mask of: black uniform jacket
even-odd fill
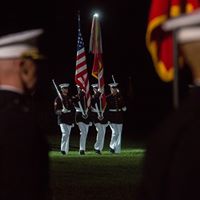
[[[89,124],[91,120],[90,117],[90,110],[88,110],[87,117],[88,118],[84,118],[83,115],[82,111],[81,113],[80,107],[78,103],[79,102],[80,102],[84,111],[86,110],[86,104],[85,93],[81,91],[80,94],[75,95],[73,98],[73,100],[75,108],[79,110],[78,112],[76,109],[75,119],[76,123],[81,122],[86,123],[84,124]]]
[[[180,107],[180,109],[171,116],[162,124],[160,126],[157,131],[153,134],[148,146],[145,160],[144,173],[144,178],[138,199],[142,200],[146,199],[151,200],[177,200],[200,199],[200,186],[199,182],[200,178],[200,137],[200,87],[192,88],[190,95]]]
[[[101,117],[99,120],[98,115],[99,114],[95,111],[96,109],[95,103],[97,105],[99,112],[100,110],[100,100],[99,98],[101,93],[98,92],[96,93],[93,95],[92,94],[91,109],[91,118],[93,122],[93,123],[97,123],[106,124],[108,123],[108,119],[107,114],[108,116],[107,107],[106,108],[104,112],[103,111],[103,116],[102,120]]]
[[[125,105],[124,100],[120,93],[119,92],[115,95],[113,95],[111,94],[106,97],[108,113],[108,121],[111,121],[109,122],[119,124],[123,123],[124,111],[121,109],[126,106]]]
[[[75,112],[72,100],[72,98],[68,96],[63,96],[63,104],[62,103],[59,97],[56,98],[54,102],[54,108],[55,112],[57,115],[58,124],[64,123],[70,125],[74,123],[75,119]],[[56,111],[61,110],[63,109],[63,105],[64,103],[65,108],[70,112],[64,113],[59,113]]]
[[[0,181],[1,185],[0,194],[0,199],[5,200],[15,199],[26,200],[41,200],[45,199],[45,194],[47,190],[48,178],[48,147],[44,135],[37,121],[37,117],[34,106],[29,99],[22,95],[9,91],[0,90]]]

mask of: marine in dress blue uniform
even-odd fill
[[[79,86],[77,85],[76,84],[78,93],[73,98],[74,106],[76,111],[75,118],[76,124],[78,125],[80,132],[80,136],[79,151],[80,155],[84,155],[86,150],[86,145],[87,137],[89,129],[90,126],[92,125],[90,119],[90,114],[89,110],[86,106],[86,99],[85,92],[81,90]]]
[[[94,145],[94,149],[97,154],[101,154],[102,149],[103,151],[105,137],[106,129],[106,128],[108,125],[107,112],[102,113],[100,107],[100,100],[101,92],[98,91],[98,84],[94,84],[90,85],[93,87],[93,92],[91,106],[91,115],[92,121],[95,126],[97,132],[96,141]]]
[[[61,94],[63,99],[63,102],[58,96],[55,100],[54,105],[55,112],[57,116],[58,124],[60,127],[61,133],[62,133],[60,150],[63,155],[67,154],[69,151],[69,143],[70,135],[72,127],[74,127],[74,119],[75,115],[73,103],[72,99],[69,95],[69,89],[68,91],[69,84],[67,83],[62,83],[64,84],[60,84],[59,86],[61,90]]]
[[[0,199],[5,200],[17,199],[26,200],[42,200],[46,199],[48,184],[48,147],[44,132],[43,131],[38,120],[37,108],[30,94],[34,88],[37,79],[36,72],[36,67],[35,60],[41,58],[36,45],[34,41],[38,36],[42,34],[43,30],[39,29],[34,30],[29,30],[4,36],[0,38],[0,123],[0,174],[0,181],[1,185],[0,194]]]
[[[110,152],[113,153],[120,153],[121,151],[121,137],[123,125],[123,115],[127,108],[126,108],[124,100],[118,88],[117,89],[118,83],[111,83],[110,85],[109,83],[111,93],[107,96],[106,101],[107,101],[108,117],[109,125],[112,131],[110,145]]]
[[[192,75],[193,86],[191,87],[187,96],[181,103],[178,109],[169,116],[153,131],[148,144],[145,159],[143,179],[138,200],[146,200],[144,199],[153,200],[177,200],[200,199],[199,187],[200,171],[200,159],[199,155],[200,135],[199,133],[200,129],[200,58],[200,11],[198,10],[190,14],[184,15],[167,21],[164,25],[164,29],[168,31],[176,30],[175,38],[184,60],[191,71]]]

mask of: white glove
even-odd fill
[[[88,116],[89,115],[85,114],[81,116],[85,119],[89,118],[88,117]]]
[[[101,90],[99,87],[98,92],[102,93],[101,94],[101,96],[104,92],[104,89],[102,88]]]
[[[92,122],[89,122],[89,126],[92,126]]]
[[[67,113],[69,111],[65,108],[63,108],[62,111],[62,113]]]
[[[121,109],[125,112],[127,109],[127,107],[126,106]]]
[[[104,118],[103,116],[98,116],[98,118],[101,122]]]

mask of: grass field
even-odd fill
[[[60,137],[56,136],[50,138],[50,142],[52,149],[49,154],[50,158],[50,187],[49,196],[54,200],[108,200],[134,200],[134,196],[142,176],[141,168],[144,154],[144,149],[142,143],[123,138],[122,151],[120,154],[112,154],[108,151],[109,135],[105,141],[105,149],[102,155],[96,155],[93,150],[93,146],[94,136],[90,136],[87,141],[87,148],[86,155],[82,156],[78,154],[78,145],[79,136],[73,135],[70,139],[70,151],[68,155],[61,155],[59,149],[59,145]]]

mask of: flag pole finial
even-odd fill
[[[99,14],[98,13],[94,13],[93,17],[94,17],[98,18],[99,16]]]

